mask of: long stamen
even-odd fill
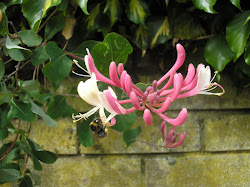
[[[75,72],[76,71],[72,71],[73,74],[83,77],[91,77],[89,74],[87,75],[80,74]]]
[[[88,74],[89,74],[89,72],[80,66],[77,60],[73,59],[73,63],[75,64],[82,70]]]
[[[218,73],[218,71],[216,71],[215,70],[214,75],[211,80],[210,82],[212,82],[215,78]]]

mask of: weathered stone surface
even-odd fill
[[[250,150],[250,112],[217,112],[216,114],[213,112],[209,112],[206,118],[204,118],[204,142],[206,151],[217,151],[240,150]]]
[[[160,129],[161,121],[159,117],[154,116],[153,125],[151,126],[146,126],[144,121],[143,121],[142,117],[138,117],[138,119],[132,128],[135,127],[140,126],[142,127],[142,131],[138,139],[140,140],[134,143],[125,150],[126,145],[123,142],[122,135],[110,129],[108,136],[102,139],[95,138],[96,142],[92,147],[86,148],[82,146],[80,148],[81,153],[88,154],[96,154],[103,153],[107,154],[112,153],[110,154],[119,153],[153,153],[176,152],[185,152],[196,151],[200,150],[200,130],[199,125],[200,121],[200,117],[198,114],[190,112],[187,120],[185,124],[176,128],[176,130],[182,134],[185,130],[187,132],[187,136],[182,146],[172,149],[160,148],[156,145],[157,146],[148,145],[139,141],[149,142],[150,143],[157,144],[158,140],[162,137]],[[178,113],[176,112],[169,112],[169,117],[177,118]],[[171,127],[169,124],[168,129],[169,133]]]
[[[30,134],[30,138],[37,143],[42,147],[47,150],[54,152],[58,154],[76,154],[77,152],[77,141],[76,128],[76,124],[73,123],[71,118],[62,118],[58,120],[57,119],[58,125],[57,127],[49,127],[41,120],[37,120],[39,121],[33,123],[31,129]]]
[[[44,165],[44,169],[41,173],[42,179],[42,183],[41,187],[62,187],[71,186],[78,187],[110,186],[140,186],[141,180],[141,172],[140,163],[141,163],[139,158],[131,158],[123,156],[117,157],[110,156],[100,157],[92,156],[94,157],[88,157],[75,156],[69,157],[59,158],[54,164],[48,165]]]
[[[209,155],[211,154],[203,155],[190,154],[186,155],[171,155],[164,158],[145,158],[145,165],[146,187],[152,187],[169,186],[174,187],[185,186],[189,187],[198,186],[206,186],[210,187],[219,186],[234,186],[245,187],[250,186],[250,169],[249,165],[250,161],[250,154],[223,154]]]

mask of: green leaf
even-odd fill
[[[247,22],[246,24],[245,22],[250,13],[250,11],[245,11],[245,12],[237,14],[233,19],[228,25],[226,28],[226,38],[229,45],[229,46],[234,53],[235,54],[234,61],[235,61],[243,54],[250,32],[250,24]]]
[[[215,6],[216,0],[192,0],[194,5],[197,9],[203,10],[208,13],[212,13],[213,14],[217,12],[213,9],[214,4]]]
[[[167,17],[163,17],[165,18],[158,18],[155,20],[153,20],[148,24],[150,28],[151,33],[150,31],[149,35],[150,34],[152,39],[151,42],[150,46],[151,48],[158,44],[162,44],[166,42],[167,41],[172,38],[172,31],[171,31],[169,22]]]
[[[223,71],[223,70],[228,63],[233,59],[234,55],[232,51],[230,49],[226,40],[224,36],[220,35],[221,36],[216,36],[212,38],[209,39],[205,46],[204,51],[204,55],[207,63],[211,65],[216,70],[220,72]]]
[[[5,66],[3,61],[1,59],[0,62],[0,81],[1,81],[5,73]]]
[[[94,141],[92,136],[92,132],[90,128],[90,124],[94,118],[92,115],[89,119],[85,120],[84,119],[80,125],[79,125],[77,129],[77,133],[79,138],[80,143],[85,147],[88,147],[94,144]]]
[[[40,175],[39,175],[35,173],[31,172],[30,174],[31,178],[35,181],[35,185],[40,185],[41,183],[41,179]]]
[[[120,15],[122,12],[121,6],[119,0],[108,0],[105,7],[104,12],[105,14],[108,10],[109,12],[111,24],[113,26],[117,20],[120,16]]]
[[[72,65],[72,61],[69,59],[61,48],[59,48],[55,42],[50,42],[46,45],[45,49],[46,53],[50,58],[50,62],[43,67],[42,71],[47,78],[51,81],[55,83],[58,81],[60,82],[61,81],[68,76],[71,70]]]
[[[56,119],[60,117],[71,117],[73,113],[77,114],[77,111],[66,103],[66,98],[65,96],[57,95],[55,97],[54,95],[53,101],[49,104],[47,112],[49,116],[50,116],[54,119]]]
[[[21,181],[19,185],[19,187],[33,187],[33,184],[31,179],[30,176],[26,175],[21,179]]]
[[[12,169],[0,169],[0,184],[3,184],[7,182],[14,182],[18,180],[20,177],[21,179],[21,175],[20,170]]]
[[[8,137],[8,133],[9,135],[8,129],[4,128],[6,129],[0,129],[0,140],[2,140]]]
[[[1,162],[1,164],[6,164],[14,159],[18,156],[19,149],[17,148],[15,148],[11,150]]]
[[[96,23],[99,21],[97,21],[100,15],[100,4],[97,4],[90,12],[90,14],[87,18],[86,20],[87,24],[87,28],[88,30],[93,29],[93,31],[96,27]]]
[[[141,25],[139,25],[139,26],[136,30],[134,39],[132,40],[134,44],[142,50],[142,51],[146,51],[147,47],[148,49],[149,43],[148,34],[149,34],[147,29],[146,29]]]
[[[43,109],[37,105],[32,101],[30,101],[31,105],[31,108],[32,112],[38,115],[43,119],[47,126],[52,127],[54,127],[58,125],[59,124],[55,121],[43,111]]]
[[[2,12],[2,20],[0,22],[0,35],[2,35],[4,33],[10,34],[8,30],[8,18],[5,13],[5,9],[7,8],[4,4],[0,2],[0,9]]]
[[[116,118],[116,125],[113,125],[111,128],[117,131],[122,132],[126,131],[127,130],[133,125],[137,118],[137,116],[134,112],[129,114],[123,115],[118,115],[114,118]]]
[[[130,0],[128,5],[126,9],[126,12],[129,20],[137,24],[141,24],[144,25],[146,17],[150,14],[149,12],[149,8],[147,4],[142,0]]]
[[[39,145],[28,138],[27,139],[32,150],[34,154],[38,159],[44,163],[50,164],[55,162],[57,159],[57,155],[49,151],[47,151],[41,148]]]
[[[229,1],[239,9],[241,10],[240,4],[240,0],[231,0]]]
[[[37,116],[31,111],[31,105],[27,103],[23,103],[19,101],[12,99],[10,103],[10,110],[8,114],[8,119],[12,119],[17,118],[22,120],[31,122],[35,120]]]
[[[50,19],[48,23],[46,24],[45,31],[45,42],[51,39],[55,34],[64,29],[66,23],[66,19],[64,15],[62,14],[64,13],[61,13],[56,16]]]
[[[93,40],[88,40],[90,41],[86,41],[82,43],[75,49],[70,53],[79,57],[84,58],[87,53],[86,49],[88,48],[90,52],[91,52],[96,45],[100,43],[101,43],[101,42]],[[77,60],[84,68],[85,64],[84,60],[81,60],[77,59]]]
[[[87,10],[87,6],[88,0],[76,0],[79,6],[86,15],[90,15],[89,14]]]
[[[141,128],[139,125],[139,127],[132,129],[130,129],[124,132],[123,135],[123,140],[126,144],[127,146],[126,148],[136,141],[137,138],[141,132]]]
[[[34,50],[33,51],[31,57],[31,61],[34,66],[37,66],[48,60],[49,58],[46,53],[45,50],[45,46],[40,46]]]
[[[15,94],[11,92],[5,87],[7,86],[3,86],[2,89],[0,86],[0,105],[3,103],[9,103],[14,95]]]
[[[37,157],[32,153],[30,156],[33,162],[33,168],[38,171],[41,171],[42,170],[42,166]]]
[[[96,67],[97,67],[100,72],[106,76],[108,75],[109,65],[113,60],[116,64],[121,63],[125,64],[127,60],[129,54],[132,53],[133,49],[129,42],[123,37],[122,36],[115,33],[111,33],[107,35],[102,43],[98,44],[93,48],[92,55],[94,59]]]
[[[23,61],[27,59],[31,56],[32,52],[29,50],[13,49],[11,49],[7,52],[9,52],[9,55],[13,60],[18,61]]]
[[[12,42],[8,35],[7,35],[5,43],[6,48],[9,49],[16,49],[29,50],[30,52],[30,50],[19,46]]]
[[[39,27],[41,19],[45,16],[47,11],[50,7],[55,6],[61,3],[61,0],[23,0],[22,7],[22,11],[25,18],[27,19],[32,30],[36,31]]]
[[[19,85],[23,91],[27,92],[35,99],[39,102],[42,103],[46,102],[51,96],[50,94],[41,94],[40,91],[40,85],[39,81],[35,80],[29,80],[27,81],[21,81],[20,80]]]
[[[250,65],[250,41],[248,41],[246,45],[244,57],[245,61],[247,65]]]
[[[18,33],[18,34],[21,38],[24,44],[25,44],[31,47],[40,45],[43,39],[33,31],[31,30],[24,30],[19,32]]]

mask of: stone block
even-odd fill
[[[158,139],[162,138],[160,128],[161,122],[160,117],[154,116],[153,125],[151,126],[147,126],[140,115],[137,120],[133,127],[141,126],[142,130],[137,142],[134,143],[126,149],[126,145],[123,143],[122,134],[110,129],[106,138],[101,139],[95,137],[95,143],[93,146],[86,148],[81,145],[80,149],[81,153],[86,154],[113,154],[136,153],[154,153],[177,152],[183,152],[200,151],[200,129],[199,125],[200,119],[199,115],[193,112],[190,112],[187,120],[185,124],[176,128],[176,131],[182,133],[186,130],[187,135],[185,140],[182,146],[175,148],[171,149],[163,148],[159,148],[157,144]],[[169,112],[168,116],[174,118],[179,114],[176,112]],[[149,145],[141,142],[143,141],[151,143],[156,144],[155,146]],[[169,131],[173,128],[169,125],[167,130]]]
[[[210,112],[206,118],[204,118],[204,143],[206,151],[220,151],[241,150],[250,150],[250,112],[236,112],[230,111],[232,112]]]
[[[165,156],[165,158],[145,158],[145,167],[146,187],[156,187],[167,186],[176,187],[183,186],[187,187],[200,186],[204,187],[227,186],[236,186],[245,187],[250,186],[250,170],[249,166],[250,160],[250,154],[215,154],[199,155],[191,153],[186,155],[173,155]]]
[[[71,118],[61,118],[57,120],[59,126],[55,127],[47,127],[43,120],[39,120],[33,123],[30,132],[30,139],[34,141],[40,145],[42,147],[47,150],[54,152],[58,154],[76,154],[77,152],[77,141],[76,124],[73,123]]]
[[[141,163],[139,158],[131,158],[123,156],[116,157],[112,156],[99,157],[95,156],[73,156],[60,158],[53,164],[49,165],[44,165],[44,169],[40,172],[42,177],[42,182],[41,187],[69,187],[73,186],[86,187],[102,186],[106,187],[113,186],[140,186],[141,180],[141,172],[140,163]]]

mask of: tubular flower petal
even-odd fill
[[[119,63],[118,66],[118,73],[120,77],[123,71],[124,71],[124,67],[122,63]]]
[[[130,98],[132,103],[137,110],[141,110],[145,107],[141,107],[138,99],[134,91],[133,90],[130,94]]]
[[[179,126],[181,125],[186,121],[187,117],[187,109],[185,108],[183,108],[176,119],[172,119],[167,117],[161,113],[157,113],[157,116],[158,114],[161,118],[174,126]]]
[[[119,78],[118,78],[116,66],[115,62],[111,62],[109,68],[110,79],[114,82],[116,86],[120,87],[121,86]]]
[[[145,109],[144,111],[143,118],[147,126],[151,126],[152,124],[152,122],[153,118],[151,113],[149,109]]]
[[[171,97],[171,101],[174,101],[176,99],[180,92],[182,87],[183,79],[182,75],[179,73],[177,74],[175,74],[174,79],[174,87]]]
[[[185,86],[189,84],[193,79],[195,75],[195,69],[193,65],[194,64],[189,64],[188,68],[188,72],[186,77],[183,82],[183,86]]]
[[[130,75],[126,74],[125,77],[125,87],[128,95],[130,95],[130,94],[132,90],[132,83],[133,85]]]

